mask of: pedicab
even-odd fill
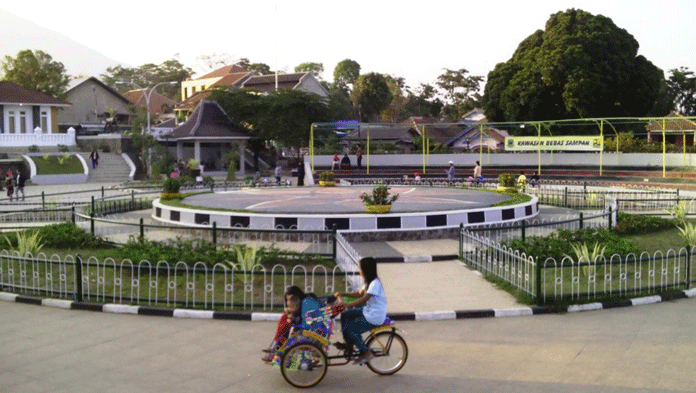
[[[308,388],[316,385],[324,378],[328,367],[346,365],[357,359],[359,355],[357,351],[353,351],[343,343],[332,341],[335,325],[334,318],[344,311],[343,303],[338,298],[338,303],[328,304],[331,297],[313,297],[309,296],[302,301],[301,314],[301,323],[293,326],[287,339],[283,345],[276,348],[269,364],[280,368],[282,376],[290,384],[299,388]],[[408,347],[402,336],[398,332],[404,332],[395,327],[393,321],[387,317],[384,324],[364,334],[365,341],[374,357],[364,364],[372,371],[381,375],[390,375],[399,371],[405,364],[408,357]],[[336,354],[329,354],[332,344],[338,348]]]

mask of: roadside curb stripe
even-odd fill
[[[395,321],[432,321],[479,318],[527,316],[569,312],[568,313],[646,305],[669,301],[696,297],[696,288],[668,294],[648,296],[600,303],[588,303],[556,308],[548,306],[536,306],[500,309],[458,310],[449,310],[422,312],[406,312],[388,313],[389,318]],[[12,302],[67,309],[125,314],[185,318],[268,322],[278,320],[282,313],[218,311],[185,309],[175,309],[115,304],[107,304],[71,301],[62,299],[30,297],[6,292],[0,292],[0,301]]]

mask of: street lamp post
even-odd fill
[[[179,82],[173,81],[169,81],[161,82],[157,84],[149,90],[144,89],[137,84],[133,82],[117,81],[116,84],[129,84],[134,86],[143,91],[143,95],[146,101],[147,123],[147,132],[149,135],[151,130],[150,109],[150,99],[152,94],[158,86],[163,85],[174,85]]]
[[[152,94],[158,86],[166,84],[167,85],[174,85],[179,82],[173,81],[169,81],[161,82],[157,84],[148,90],[142,88],[137,84],[133,82],[117,81],[116,80],[115,84],[129,84],[134,86],[143,91],[143,95],[146,101],[147,125],[147,135],[151,135],[151,129],[150,106],[150,99]],[[148,151],[146,159],[147,163],[147,168],[148,176],[152,177],[151,161],[151,157],[152,149],[148,147]]]

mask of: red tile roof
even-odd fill
[[[172,108],[176,105],[176,102],[154,91],[150,97],[150,107],[149,109],[151,113],[163,113],[165,108],[165,107]],[[134,104],[140,106],[145,106],[146,101],[145,96],[147,89],[138,89],[129,91],[123,94],[124,97]]]
[[[218,87],[226,87],[230,86],[241,85],[245,77],[253,75],[252,73],[246,72],[236,72],[238,73],[233,73],[226,75],[216,82],[212,84],[209,88]]]
[[[239,66],[235,65],[225,66],[195,79],[196,80],[223,77],[229,74],[236,73],[245,73],[248,71],[243,68]]]
[[[0,81],[0,104],[29,104],[40,105],[63,106],[70,106],[70,103],[36,90],[26,88],[9,81]]]
[[[176,105],[175,110],[180,111],[193,111],[199,103],[203,100],[207,99],[213,92],[209,90],[199,92],[188,98],[180,103]]]

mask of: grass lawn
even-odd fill
[[[670,249],[677,251],[681,248],[687,246],[680,232],[675,226],[666,230],[646,234],[634,235],[625,235],[624,238],[639,246],[642,251],[646,251],[652,254],[656,251],[660,250],[666,252]],[[691,219],[686,221],[696,225],[696,220]]]
[[[80,160],[74,155],[69,155],[71,156],[60,165],[59,159],[62,159],[62,156],[48,156],[46,160],[43,156],[31,156],[31,158],[35,163],[37,170],[37,175],[75,174],[84,174],[84,169]]]

